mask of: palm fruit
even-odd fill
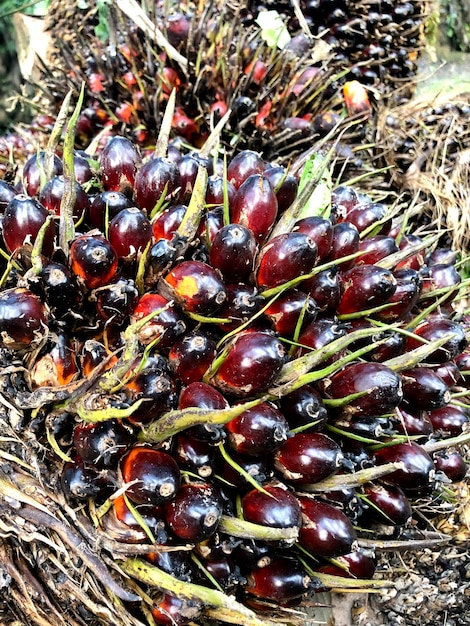
[[[74,111],[55,161],[48,150],[18,172],[12,188],[5,189],[5,216],[12,220],[26,196],[15,187],[20,181],[31,190],[27,215],[40,215],[41,220],[17,220],[3,235],[4,270],[0,292],[2,423],[0,450],[9,468],[0,472],[1,524],[7,531],[0,555],[8,571],[26,571],[28,584],[48,592],[37,596],[33,623],[42,623],[54,604],[58,623],[144,625],[150,615],[155,623],[302,624],[318,589],[371,589],[392,583],[373,579],[374,558],[361,570],[363,546],[419,548],[435,546],[434,523],[448,499],[450,481],[460,481],[466,469],[462,447],[468,442],[468,315],[457,310],[469,287],[459,272],[458,255],[441,249],[437,235],[412,232],[406,219],[343,178],[335,187],[329,176],[318,177],[318,164],[330,169],[329,157],[316,154],[292,171],[269,174],[278,165],[252,150],[239,150],[218,170],[216,141],[196,152],[181,145],[170,161],[169,129],[174,118],[170,99],[153,153],[140,150],[120,134],[95,144],[93,179],[78,184],[89,200],[77,222],[74,197],[64,192],[58,212],[40,204],[42,190],[62,167],[65,189],[73,190],[74,151],[73,128],[80,122],[79,107]],[[29,619],[28,590],[12,575],[4,585],[0,609],[3,620]],[[104,201],[91,212],[97,189],[118,195],[116,203]],[[379,235],[393,241],[370,259]],[[196,177],[188,181],[188,153],[197,163]],[[209,178],[221,178],[219,202]],[[172,170],[160,188],[153,181]],[[329,282],[314,281],[330,269]],[[44,162],[43,175],[37,180],[37,164]],[[31,539],[41,543],[40,551],[31,549]],[[242,240],[247,253],[237,255]]]

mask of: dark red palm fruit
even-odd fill
[[[359,250],[362,254],[356,260],[356,265],[373,265],[377,263],[381,260],[395,253],[399,250],[393,238],[385,235],[379,235],[371,237],[367,237],[360,241]]]
[[[448,295],[440,304],[443,306],[452,302],[456,295],[460,285],[462,278],[453,264],[436,264],[422,269],[423,286],[420,301],[427,303],[431,300],[443,298],[444,292],[439,290],[445,290]]]
[[[293,202],[296,198],[298,189],[298,181],[295,176],[291,175],[283,166],[277,165],[278,166],[267,167],[263,173],[264,177],[269,181],[275,192],[278,204],[278,208],[279,214],[281,214],[290,207]]]
[[[150,214],[156,205],[161,199],[164,193],[164,199],[178,201],[181,188],[181,178],[177,165],[168,159],[161,157],[156,157],[146,162],[138,171],[135,179],[134,192],[134,196],[138,207],[146,211]]]
[[[46,302],[51,312],[56,318],[60,318],[71,311],[75,310],[80,301],[80,291],[74,278],[68,268],[60,263],[51,261],[51,262],[44,263],[40,274],[41,284],[44,294]]]
[[[359,249],[360,239],[359,232],[355,226],[347,222],[343,222],[333,225],[333,234],[331,248],[326,260],[333,261],[339,260],[343,257],[356,253]],[[352,260],[343,262],[340,265],[342,272],[352,268],[356,262],[353,258]]]
[[[313,119],[312,125],[315,132],[321,137],[325,137],[342,121],[340,116],[336,113],[332,111],[324,111],[315,116]]]
[[[131,197],[133,191],[137,170],[140,165],[141,159],[139,152],[130,140],[126,137],[115,135],[107,143],[102,150],[99,161],[100,165],[101,179],[104,189],[108,191],[118,191]]]
[[[205,244],[207,248],[210,248],[214,239],[217,234],[224,226],[224,211],[223,206],[217,206],[203,214],[198,227],[197,236],[201,242]]]
[[[245,397],[266,391],[273,384],[280,372],[285,360],[285,350],[281,342],[272,333],[261,331],[242,331],[223,349],[228,351],[222,363],[213,376],[210,382],[221,391],[233,396]]]
[[[73,436],[73,441],[75,449],[79,456],[86,462],[98,468],[112,468],[116,466],[119,459],[124,455],[127,450],[134,442],[135,438],[130,428],[124,425],[120,420],[114,419],[110,419],[102,422],[92,423],[80,422],[75,426]]]
[[[399,486],[391,484],[373,484],[371,483],[364,486],[362,492],[366,499],[363,519],[388,526],[402,526],[406,524],[411,517],[413,512],[410,501],[403,491]]]
[[[144,285],[147,290],[154,290],[160,278],[171,266],[175,261],[185,246],[185,240],[176,234],[172,240],[164,239],[159,239],[151,246],[146,254],[145,261]]]
[[[281,528],[297,527],[300,528],[302,521],[301,511],[300,506],[295,495],[289,491],[283,486],[267,485],[262,487],[267,494],[257,489],[253,489],[243,496],[241,504],[244,519],[250,522],[270,527]]]
[[[340,418],[332,419],[336,426],[342,427],[344,429],[353,434],[370,439],[378,439],[395,434],[395,426],[393,421],[387,417],[363,417],[361,416],[357,417],[353,416],[352,418],[348,418],[345,420]]]
[[[334,319],[325,318],[317,319],[306,327],[304,331],[300,334],[298,341],[301,346],[298,351],[298,357],[314,350],[318,350],[335,340],[346,335],[346,329]],[[335,358],[341,356],[337,354]]]
[[[392,221],[390,216],[387,220],[388,209],[384,204],[377,202],[364,204],[360,203],[353,207],[347,212],[346,217],[347,221],[357,227],[357,228],[360,233],[367,229],[371,228],[375,223],[377,230],[376,235],[386,235],[390,230]]]
[[[113,218],[109,224],[108,238],[120,259],[132,260],[138,257],[150,242],[152,237],[152,227],[150,221],[141,210],[136,207],[131,207],[122,210]]]
[[[158,505],[174,497],[180,485],[180,471],[176,462],[170,454],[146,445],[132,447],[120,460],[119,465],[123,482],[127,485],[126,494],[133,503],[140,504],[149,504]]]
[[[295,484],[320,482],[338,471],[343,457],[339,445],[327,435],[317,432],[303,432],[295,435],[283,443],[276,452],[274,465],[276,470],[288,481]]]
[[[281,603],[300,598],[311,589],[311,580],[306,571],[297,559],[293,559],[282,556],[275,556],[268,564],[260,568],[253,568],[247,576],[247,583],[245,587],[245,592],[265,601],[277,603]]]
[[[312,297],[296,289],[291,289],[283,293],[265,309],[264,314],[269,320],[273,329],[281,336],[288,337],[292,336],[297,329],[301,329],[315,320],[318,310],[316,303]]]
[[[465,381],[467,381],[470,370],[470,350],[466,348],[457,358],[456,356],[455,362],[461,374]]]
[[[233,184],[231,183],[222,176],[213,173],[208,179],[205,197],[205,203],[207,206],[224,205],[224,194],[227,194],[228,205],[231,206],[236,194],[236,190]]]
[[[190,552],[186,550],[174,550],[170,551],[159,551],[146,554],[145,559],[155,565],[165,572],[184,582],[192,582],[194,578],[194,574],[190,557]],[[172,544],[167,540],[165,545],[169,544],[171,546]]]
[[[172,377],[168,374],[157,369],[145,368],[124,385],[124,390],[130,404],[143,400],[142,404],[134,410],[128,419],[131,423],[142,424],[147,424],[166,412],[176,408],[177,402],[177,396],[175,383]]]
[[[432,342],[450,336],[449,340],[439,348],[423,359],[423,362],[438,365],[454,359],[466,348],[468,344],[463,325],[448,318],[440,315],[432,315],[412,330],[414,334],[429,342]],[[420,339],[413,337],[409,337],[407,341],[407,349],[412,350],[424,344]]]
[[[225,556],[221,556],[217,558],[212,558],[204,560],[204,566],[206,570],[221,586],[227,594],[233,593],[241,582],[244,582],[244,578],[242,579],[239,566],[231,559]]]
[[[351,211],[359,202],[359,199],[356,191],[353,187],[346,185],[341,185],[332,190],[331,199],[334,215],[336,215],[338,219],[344,219],[347,213]]]
[[[351,400],[342,407],[340,413],[345,416],[372,417],[392,413],[400,403],[403,397],[401,378],[393,370],[381,363],[356,362],[347,365],[324,383],[324,389],[327,397],[335,399],[344,398],[353,394],[361,393],[364,394]]]
[[[327,420],[327,411],[323,404],[320,394],[311,385],[304,385],[298,389],[282,397],[279,405],[281,410],[286,418],[291,429],[310,425],[308,431],[318,431],[323,428]]]
[[[317,257],[317,247],[313,240],[303,233],[293,232],[280,235],[272,239],[262,247],[259,253],[255,269],[257,286],[260,290],[269,289],[284,284],[293,279],[311,272],[314,267]]]
[[[288,438],[289,427],[284,415],[271,403],[264,402],[245,411],[237,417],[226,424],[227,440],[231,448],[241,454],[251,456],[266,455],[275,451]]]
[[[116,252],[108,240],[101,235],[97,234],[85,234],[77,237],[72,243],[70,247],[70,264],[72,272],[79,278],[88,289],[95,289],[105,285],[112,281],[116,273],[118,264],[118,257]]]
[[[436,409],[429,411],[429,418],[436,432],[442,433],[444,436],[449,437],[457,436],[463,433],[470,421],[470,412],[464,408],[450,404],[441,408]]]
[[[215,357],[216,351],[216,343],[214,339],[199,331],[195,331],[181,337],[172,345],[168,355],[169,368],[181,382],[182,384],[187,385],[193,382],[200,381]]]
[[[441,472],[453,483],[463,481],[468,471],[468,466],[462,454],[456,450],[445,450],[434,454],[433,458],[436,471]]]
[[[197,153],[192,153],[184,154],[177,163],[180,174],[182,191],[181,192],[181,198],[186,199],[190,199],[196,179],[199,167],[202,166],[209,170],[211,166],[211,161],[208,159],[203,157]]]
[[[242,150],[231,159],[227,167],[227,180],[237,189],[252,175],[262,174],[266,168],[266,165],[260,154],[251,150]]]
[[[460,371],[455,361],[449,361],[451,362],[446,362],[439,365],[434,365],[432,368],[446,384],[450,389],[456,385],[462,380],[462,376]]]
[[[173,46],[179,47],[187,42],[191,24],[191,15],[187,15],[179,12],[174,12],[166,16],[164,25],[168,39]]]
[[[378,362],[382,362],[397,357],[405,352],[406,340],[405,336],[401,333],[397,332],[388,332],[379,337],[384,340],[384,343],[378,345],[368,353],[368,359]]]
[[[426,437],[432,434],[434,430],[432,423],[429,417],[429,412],[421,410],[418,408],[400,407],[398,411],[399,419],[396,426],[397,432],[411,436],[422,436]]]
[[[331,221],[320,216],[313,216],[304,218],[296,222],[291,232],[299,232],[304,234],[314,241],[317,247],[317,255],[318,261],[323,261],[328,255],[330,251],[333,239],[333,225]]]
[[[248,285],[245,283],[238,283],[236,284],[227,284],[226,287],[227,298],[218,310],[218,317],[231,320],[231,322],[221,324],[221,327],[224,332],[229,332],[250,320],[253,316],[259,312],[264,304],[264,298],[260,296],[256,287]],[[250,328],[256,325],[261,324],[261,320],[258,318],[250,324]]]
[[[316,571],[332,575],[360,579],[372,579],[376,570],[377,561],[373,552],[364,548],[359,548],[350,553],[336,558],[338,565],[329,564],[320,566]]]
[[[3,213],[11,200],[18,194],[18,190],[14,186],[3,179],[0,179],[0,213]]]
[[[176,339],[183,334],[186,329],[186,325],[181,315],[173,303],[159,294],[151,293],[146,293],[141,296],[131,316],[131,321],[135,322],[155,312],[155,316],[141,328],[138,335],[140,342],[146,345],[157,339],[159,340],[158,345],[160,350],[170,348]]]
[[[75,349],[69,337],[61,329],[50,335],[50,339],[46,344],[45,349],[42,350],[31,369],[30,375],[33,387],[43,387],[45,386],[58,387],[68,384],[78,377],[78,367],[75,356]]]
[[[240,224],[230,224],[222,227],[220,231],[215,235],[211,245],[209,257],[210,263],[214,268],[220,271],[226,281],[232,283],[247,280],[253,270],[254,266],[255,258],[258,248],[256,240],[252,231]]]
[[[195,144],[198,140],[198,125],[196,121],[187,115],[182,107],[176,107],[174,113],[171,127],[176,136],[184,138],[188,142]]]
[[[301,286],[303,291],[311,296],[314,300],[318,308],[322,313],[329,312],[335,313],[341,299],[341,288],[339,271],[339,267],[333,266],[326,270],[319,272],[312,277],[304,280]]]
[[[402,467],[384,476],[382,479],[384,483],[395,485],[400,487],[407,495],[422,490],[427,490],[431,485],[431,483],[434,478],[434,464],[428,453],[417,443],[412,441],[404,443],[400,443],[384,447],[374,452],[375,461],[377,465],[382,465],[388,463],[401,463]]]
[[[174,299],[184,311],[209,316],[215,313],[226,298],[225,286],[217,272],[209,265],[201,261],[183,261],[172,268],[166,275],[159,285],[159,289],[170,299]]]
[[[197,475],[201,478],[207,479],[213,474],[214,468],[214,447],[207,444],[207,442],[197,440],[186,432],[182,432],[176,437],[173,448],[172,455],[181,469],[191,472]]]
[[[181,390],[178,405],[179,409],[194,407],[202,409],[213,409],[218,410],[228,408],[229,404],[222,394],[211,385],[201,382],[193,382]],[[199,441],[208,442],[213,444],[217,443],[225,437],[225,431],[222,425],[214,424],[207,422],[187,429],[187,433]]]
[[[238,489],[236,491],[244,492],[252,488],[252,484],[246,477],[246,475],[260,484],[265,483],[271,472],[268,466],[269,460],[265,457],[247,456],[238,454],[234,451],[230,451],[231,464],[224,459],[219,460],[216,472],[230,487]]]
[[[108,369],[117,362],[118,359],[117,354],[110,358],[109,352],[103,344],[93,339],[90,339],[85,341],[78,355],[79,363],[83,376],[87,377],[91,376],[96,367],[100,365],[107,359],[109,359],[106,369]]]
[[[139,297],[134,281],[130,279],[120,277],[114,282],[103,286],[96,289],[90,297],[95,303],[98,316],[104,322],[119,326],[122,326],[132,313],[136,307]]]
[[[44,224],[47,218],[52,214],[41,204],[36,199],[22,194],[17,194],[10,202],[4,212],[2,224],[2,232],[4,241],[8,251],[12,253],[17,249],[27,243],[34,244],[39,231]],[[43,242],[41,253],[46,256],[51,256],[54,249],[54,240],[56,236],[56,226],[52,221],[46,231]]]
[[[391,271],[376,265],[358,265],[344,272],[340,276],[342,291],[342,296],[337,309],[338,315],[355,313],[373,308],[387,303],[392,296],[396,288],[396,279]]]
[[[195,543],[206,539],[215,533],[222,515],[222,499],[216,488],[210,484],[201,482],[202,483],[187,483],[182,485],[174,497],[164,505],[165,518],[168,526],[175,536],[187,542]]]
[[[376,313],[374,316],[382,321],[391,323],[405,319],[408,314],[413,310],[419,299],[422,287],[422,280],[419,272],[414,269],[398,269],[393,272],[396,282],[396,289],[387,302],[390,306]]]
[[[122,210],[133,206],[132,201],[123,193],[116,191],[105,191],[96,195],[90,203],[88,214],[90,225],[104,232],[106,222],[108,223]]]
[[[417,367],[403,371],[401,375],[403,391],[403,399],[406,404],[410,406],[418,406],[421,410],[430,411],[446,406],[450,401],[451,397],[450,390],[441,378],[429,367]]]
[[[18,351],[25,351],[38,348],[46,339],[48,335],[48,314],[47,310],[38,297],[29,290],[24,288],[15,287],[0,292],[0,347]]]
[[[144,543],[149,540],[140,522],[128,506],[124,497],[121,495],[113,499],[113,513],[116,519],[127,528],[140,532],[119,533],[119,541],[125,541],[131,543]],[[137,515],[141,517],[158,543],[163,543],[167,541],[167,534],[164,529],[163,510],[161,505],[158,506],[146,504],[134,505]]]
[[[314,556],[329,557],[337,557],[351,552],[356,541],[356,533],[349,518],[335,506],[322,502],[306,496],[298,496],[298,500],[301,506],[303,521],[299,536],[299,544]]]
[[[426,256],[426,264],[430,266],[438,264],[446,264],[454,265],[458,259],[458,252],[449,248],[437,248],[429,252]]]
[[[418,271],[425,265],[425,254],[422,250],[418,252],[413,252],[413,247],[419,245],[423,245],[423,239],[416,235],[408,234],[401,237],[399,244],[399,250],[409,250],[409,256],[398,262],[395,269],[412,269]]]
[[[46,162],[45,151],[40,151],[39,153],[35,154],[28,159],[23,167],[22,178],[23,187],[27,195],[32,196],[36,195],[40,189],[42,176],[45,174]],[[51,176],[57,176],[63,173],[62,161],[57,155],[53,155]]]
[[[238,189],[232,204],[230,207],[231,221],[243,225],[252,231],[255,237],[257,242],[261,244],[266,239],[274,224],[277,216],[278,211],[277,200],[274,192],[268,180],[261,175],[255,174],[246,179]]]
[[[187,210],[187,206],[183,204],[177,204],[169,207],[159,214],[156,219],[152,223],[152,232],[155,240],[164,239],[171,240],[178,229],[182,221]]]
[[[80,501],[86,501],[91,498],[96,499],[108,494],[114,485],[113,479],[107,470],[99,470],[91,465],[85,464],[83,460],[77,457],[74,460],[66,462],[63,466],[60,479],[62,490],[67,498]]]
[[[169,593],[165,593],[161,599],[154,603],[151,613],[152,617],[156,624],[163,626],[184,626],[190,622],[192,622],[200,616],[203,608],[200,602],[173,595]]]
[[[64,194],[65,184],[63,176],[58,176],[48,180],[38,195],[39,202],[47,209],[56,215],[60,215],[61,205],[62,199]],[[72,211],[74,220],[86,219],[90,204],[88,195],[77,181],[75,184],[75,199]]]
[[[91,158],[86,152],[82,151],[74,151],[74,172],[76,181],[81,185],[87,183],[93,179],[94,174],[90,164]]]

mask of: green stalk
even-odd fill
[[[205,195],[207,186],[208,174],[206,168],[199,166],[190,201],[182,221],[178,228],[177,232],[180,237],[184,238],[189,242],[193,240],[197,231],[204,210],[205,202]]]
[[[143,427],[138,439],[152,443],[159,443],[164,441],[170,437],[186,429],[199,424],[224,424],[237,417],[245,411],[254,407],[265,400],[261,398],[224,409],[203,409],[192,407],[180,410],[169,411],[147,427]]]
[[[242,467],[232,459],[225,449],[225,447],[222,442],[219,441],[218,448],[224,460],[233,468],[251,485],[256,489],[269,497],[275,497],[266,490]]]
[[[470,443],[470,432],[461,434],[455,437],[445,439],[421,444],[421,447],[429,454],[445,449]]]
[[[163,158],[167,155],[169,139],[174,115],[176,96],[176,91],[174,88],[171,92],[167,102],[156,143],[154,154],[154,158]]]
[[[392,269],[400,262],[412,256],[417,253],[429,248],[440,239],[440,235],[435,235],[424,238],[420,243],[412,245],[388,256],[376,262],[376,265],[386,269]]]
[[[227,534],[237,537],[266,541],[283,541],[292,542],[297,540],[299,532],[298,527],[277,528],[256,524],[239,518],[223,515],[219,524],[218,530]]]
[[[181,581],[147,562],[134,558],[130,558],[118,563],[121,570],[128,575],[150,586],[156,587],[179,597],[198,601],[209,607],[227,609],[245,618],[245,624],[252,626],[288,626],[283,622],[272,622],[264,618],[260,619],[254,612],[237,601],[234,597],[213,589],[192,583]]]
[[[388,360],[383,363],[385,365],[396,372],[412,368],[419,365],[423,361],[455,336],[454,332],[450,334],[420,346],[412,350],[394,358]]]
[[[70,90],[65,97],[63,101],[52,130],[49,137],[44,156],[44,172],[41,173],[44,175],[44,181],[41,181],[41,189],[45,183],[52,178],[53,172],[54,155],[57,147],[64,127],[67,121],[71,99],[73,94],[73,90]]]
[[[59,227],[59,245],[66,256],[68,256],[69,246],[75,235],[75,228],[73,218],[73,210],[76,198],[76,183],[74,161],[75,131],[84,98],[84,90],[85,86],[83,82],[82,84],[79,97],[75,108],[70,118],[64,138],[63,157],[64,189],[64,193],[61,201]]]
[[[357,487],[373,481],[397,470],[403,469],[404,465],[401,461],[368,468],[349,474],[337,474],[317,483],[311,484],[301,484],[302,491],[309,492],[325,492],[332,491],[349,487]]]

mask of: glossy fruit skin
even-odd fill
[[[346,222],[342,222],[334,225],[333,230],[333,236],[330,251],[328,255],[327,260],[331,261],[335,260],[339,261],[342,257],[350,255],[358,252],[360,243],[360,237],[357,228],[353,225]],[[354,259],[349,261],[341,262],[341,270],[344,271],[352,268],[355,263]]]
[[[104,232],[106,219],[109,222],[122,210],[133,206],[131,199],[124,194],[118,191],[104,191],[95,196],[91,202],[88,213],[89,217],[89,221],[92,227],[97,228]]]
[[[429,412],[415,409],[400,407],[399,410],[399,415],[400,419],[397,425],[397,431],[403,434],[414,436],[422,435],[425,436],[431,435],[434,431],[433,425],[429,417]]]
[[[274,166],[272,167],[267,167],[263,173],[270,183],[275,192],[278,205],[279,214],[281,214],[290,207],[296,197],[298,189],[298,183],[297,178],[287,172],[283,166]]]
[[[165,295],[175,299],[178,304],[186,311],[206,316],[214,314],[226,298],[225,286],[216,271],[209,265],[200,261],[183,261],[171,269],[160,286],[160,291],[165,290]]]
[[[275,222],[278,211],[277,200],[274,192],[268,180],[260,175],[252,175],[247,178],[238,189],[231,207],[231,222],[241,224],[252,231],[258,244],[265,241]]]
[[[229,489],[234,488],[243,493],[252,488],[252,484],[246,479],[246,473],[260,484],[262,484],[266,482],[270,476],[270,470],[268,467],[268,461],[267,457],[262,457],[242,455],[230,450],[230,459],[235,462],[237,466],[236,468],[224,460],[218,463],[217,474],[221,476],[229,485]],[[240,472],[240,467],[244,473]]]
[[[64,493],[69,498],[80,501],[85,501],[91,498],[99,498],[109,492],[113,485],[112,477],[105,471],[100,471],[93,466],[85,464],[83,460],[77,457],[73,460],[65,463],[61,475],[61,485]]]
[[[299,544],[313,555],[325,557],[336,557],[351,552],[356,540],[356,533],[350,521],[345,514],[334,506],[303,496],[298,497],[302,512],[303,524],[299,536]]]
[[[264,299],[260,296],[256,287],[243,283],[231,283],[225,285],[227,297],[225,301],[218,310],[218,316],[225,320],[232,320],[221,324],[222,331],[229,332],[237,328],[241,325],[249,321],[255,314],[259,312],[264,304]],[[255,319],[249,328],[258,326]]]
[[[429,411],[429,418],[433,426],[435,431],[443,434],[447,437],[459,436],[470,422],[470,414],[468,410],[461,407],[450,404],[449,405],[433,410]]]
[[[421,276],[417,270],[411,268],[395,270],[393,273],[396,280],[396,289],[388,301],[391,306],[376,313],[374,316],[384,322],[394,322],[403,319],[411,312],[418,301],[422,290],[422,280]]]
[[[116,252],[108,240],[101,235],[90,235],[86,234],[78,237],[73,241],[70,247],[70,252],[71,268],[74,274],[81,279],[86,287],[91,290],[105,285],[111,281],[116,273],[118,264],[118,257]]]
[[[23,167],[22,180],[25,191],[29,196],[33,196],[37,194],[40,189],[41,173],[44,169],[46,164],[45,153],[44,151],[40,151],[39,153],[32,156],[27,160]],[[62,162],[57,155],[53,155],[52,164],[52,176],[61,175],[63,170],[62,166]],[[38,163],[38,157],[39,159],[39,166]]]
[[[296,434],[281,445],[275,455],[275,469],[288,481],[295,484],[320,482],[335,473],[339,469],[343,457],[339,446],[335,441],[325,434],[316,432],[302,432]]]
[[[75,350],[67,334],[58,329],[55,333],[51,333],[48,341],[40,352],[31,369],[31,383],[33,387],[42,387],[46,386],[57,387],[66,385],[78,377],[78,369],[75,357]]]
[[[293,228],[293,232],[305,233],[309,238],[313,240],[317,247],[317,257],[318,261],[323,261],[328,255],[330,251],[333,239],[333,226],[331,220],[329,220],[319,216],[312,216],[297,221]]]
[[[238,334],[229,346],[227,356],[210,381],[220,390],[234,396],[244,397],[265,391],[274,383],[282,367],[285,356],[284,348],[278,339],[270,333],[261,331],[245,331]]]
[[[434,464],[437,472],[441,472],[453,483],[463,481],[468,471],[468,466],[462,454],[456,450],[447,450],[434,454]]]
[[[313,270],[317,257],[317,247],[313,240],[303,233],[297,232],[292,232],[280,235],[272,239],[261,248],[257,261],[256,274],[257,285],[260,290],[269,289],[284,284],[297,277],[308,273]]]
[[[198,542],[206,539],[215,533],[222,515],[222,501],[217,489],[208,483],[188,483],[181,486],[177,493],[169,502],[165,503],[165,519],[171,531],[179,538],[187,542]]]
[[[126,279],[121,277],[113,282],[96,289],[90,297],[96,304],[96,310],[100,319],[109,325],[122,326],[129,318],[136,306],[139,298],[138,292],[132,279]]]
[[[9,183],[3,179],[0,179],[0,211],[3,213],[11,200],[16,196],[18,192],[13,185]]]
[[[406,403],[412,406],[419,406],[420,409],[430,411],[444,407],[450,402],[451,397],[450,390],[444,382],[433,370],[428,367],[421,367],[417,367],[403,371],[401,375],[403,390],[403,398]]]
[[[141,210],[136,207],[132,207],[121,210],[110,222],[109,225],[108,238],[120,259],[131,260],[137,258],[143,251],[150,242],[152,237],[152,228],[150,222]]]
[[[206,205],[222,205],[224,201],[224,184],[225,184],[223,176],[214,174],[209,176],[206,190],[205,201]],[[227,180],[226,182],[227,188],[227,193],[229,206],[231,205],[236,194],[236,190],[232,183]]]
[[[213,474],[213,470],[215,463],[214,447],[203,441],[198,440],[186,432],[182,432],[176,438],[172,454],[181,469],[190,471],[204,479],[208,479]]]
[[[257,248],[256,240],[252,231],[240,224],[230,224],[223,227],[215,236],[212,242],[210,253],[210,264],[215,268],[219,270],[227,282],[233,283],[247,279],[253,270]]]
[[[229,445],[238,453],[253,456],[261,456],[272,453],[288,438],[289,426],[283,414],[272,403],[262,403],[245,411],[240,415],[225,425]]]
[[[365,392],[365,394],[353,400],[341,408],[341,415],[371,417],[392,413],[400,403],[403,397],[401,378],[384,364],[363,362],[349,364],[332,376],[326,387],[326,393],[328,397],[336,399],[345,397],[352,394]]]
[[[51,213],[35,199],[23,194],[17,194],[9,203],[3,215],[2,232],[4,241],[8,251],[12,253],[26,242],[27,243],[34,244],[39,231]],[[52,221],[47,228],[42,247],[42,254],[50,256],[53,251],[56,232],[55,224]]]
[[[375,460],[378,465],[391,462],[399,462],[403,464],[403,468],[392,472],[383,477],[384,482],[401,487],[406,494],[412,493],[421,489],[428,489],[434,476],[434,465],[431,458],[420,445],[414,442],[402,443],[382,448],[374,453]]]
[[[450,303],[456,295],[456,291],[462,279],[454,265],[441,263],[426,268],[422,270],[423,282],[423,287],[421,297],[423,302],[442,297],[443,294],[439,291],[434,295],[434,291],[445,288],[448,290],[448,296],[441,304],[441,306]]]
[[[379,235],[372,237],[367,237],[360,241],[359,250],[362,254],[356,261],[356,265],[366,264],[373,265],[390,255],[396,253],[399,249],[393,238],[383,235]]]
[[[248,576],[248,580],[245,590],[248,594],[273,602],[285,602],[299,598],[307,592],[310,588],[311,579],[298,561],[287,557],[275,556],[272,561],[263,567],[252,569]]]
[[[265,168],[265,164],[259,153],[249,150],[243,150],[234,156],[230,161],[227,168],[227,180],[238,189],[249,176],[263,173]]]
[[[157,314],[139,331],[139,340],[146,345],[158,338],[160,349],[170,348],[176,338],[183,334],[186,328],[186,325],[180,313],[172,303],[161,295],[153,293],[146,293],[141,296],[132,314],[132,321],[137,321],[153,313]]]
[[[180,471],[177,464],[169,454],[148,446],[135,446],[127,452],[120,462],[120,469],[124,483],[128,483],[137,480],[135,484],[128,487],[126,494],[135,504],[149,504],[158,505],[174,497],[180,483]]]
[[[50,211],[57,215],[60,215],[60,208],[65,188],[65,184],[63,176],[57,176],[46,182],[39,195],[39,202]],[[90,204],[88,195],[78,183],[75,183],[75,201],[72,209],[75,222],[82,218],[86,219]]]
[[[47,311],[37,296],[27,289],[17,287],[1,291],[0,296],[0,347],[18,351],[27,351],[38,347],[46,340],[48,333],[48,316]]]
[[[201,332],[195,331],[185,335],[173,344],[168,355],[170,369],[184,385],[201,380],[204,374],[214,359],[216,352],[216,342],[211,337]]]
[[[326,270],[319,272],[312,277],[304,280],[301,284],[301,288],[313,298],[319,309],[323,313],[335,313],[340,302],[342,293],[339,272],[339,267],[334,266]]]
[[[254,489],[245,494],[242,499],[242,503],[243,517],[248,521],[266,526],[279,528],[300,527],[302,522],[301,511],[300,506],[295,495],[283,487],[274,485],[267,485],[263,487],[267,494],[257,489]]]
[[[91,423],[92,424],[80,423],[76,425],[73,436],[75,448],[82,459],[98,468],[113,467],[134,441],[134,437],[130,429],[125,426],[117,419],[111,419],[103,422]]]
[[[187,206],[183,204],[175,204],[167,208],[157,216],[155,220],[152,221],[152,233],[155,240],[162,239],[160,238],[171,240],[179,227],[187,210]]]
[[[139,208],[144,209],[150,215],[153,209],[160,199],[167,185],[166,199],[173,199],[177,201],[181,184],[181,179],[179,171],[176,165],[166,158],[157,157],[148,161],[139,170],[136,175],[134,189],[135,199]]]
[[[307,326],[300,336],[298,341],[301,346],[306,346],[299,349],[298,354],[300,356],[314,350],[318,350],[339,338],[346,335],[346,329],[336,319],[324,318],[316,320]]]
[[[181,390],[178,405],[179,409],[194,407],[205,409],[214,409],[218,410],[228,408],[229,404],[223,395],[211,385],[203,382],[193,382]],[[214,444],[225,438],[225,431],[222,425],[206,423],[190,427],[186,432],[197,440]]]
[[[359,548],[350,553],[336,558],[341,565],[329,565],[321,566],[317,571],[330,574],[337,576],[349,577],[363,579],[372,579],[376,570],[377,560],[372,551],[363,548]]]
[[[265,309],[264,315],[269,319],[274,330],[282,337],[291,337],[296,331],[300,331],[303,327],[313,322],[318,311],[318,308],[314,299],[301,291],[294,289],[284,291],[273,303]]]
[[[370,484],[363,488],[363,493],[371,504],[367,509],[365,514],[365,518],[384,525],[399,526],[405,525],[412,515],[412,507],[408,498],[400,487],[392,484],[388,485]]]
[[[140,533],[128,533],[126,540],[130,543],[142,543],[148,541],[148,539],[140,524],[127,504],[124,496],[119,496],[113,500],[113,512],[116,519],[122,524]],[[133,507],[146,523],[152,534],[158,543],[165,543],[168,539],[167,534],[164,529],[163,512],[162,506],[148,505],[149,504],[137,505],[134,504]]]
[[[390,271],[375,265],[359,265],[348,270],[341,274],[342,296],[337,309],[338,314],[356,313],[360,311],[364,311],[387,303],[395,291],[396,287],[396,279]]]
[[[121,136],[116,135],[111,138],[103,149],[100,156],[101,181],[105,190],[110,191],[118,191],[131,196],[134,185],[137,170],[140,164],[141,159],[137,150],[130,140]]]
[[[425,321],[417,326],[413,332],[420,337],[428,341],[434,341],[445,337],[450,336],[449,340],[442,346],[433,352],[422,361],[432,364],[441,364],[454,359],[462,353],[468,344],[464,330],[461,324],[447,318],[439,316],[431,316]],[[423,344],[418,339],[409,338],[407,342],[407,349],[411,350],[418,347]]]
[[[166,593],[163,597],[152,609],[152,616],[154,621],[161,626],[183,626],[194,619],[198,619],[202,609],[201,605],[196,601],[190,600]]]
[[[321,396],[316,389],[309,385],[305,385],[290,393],[284,396],[280,400],[280,408],[288,421],[289,425],[291,429],[311,424],[309,430],[316,431],[321,431],[326,422],[328,415],[326,409],[323,404]]]

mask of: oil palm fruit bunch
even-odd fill
[[[199,151],[170,151],[169,139],[175,96],[171,94],[153,153],[142,153],[127,137],[115,135],[92,156],[75,148],[73,135],[80,117],[80,100],[69,118],[62,145],[56,144],[68,117],[61,110],[48,148],[27,161],[14,184],[1,182],[3,272],[0,295],[1,470],[0,475],[2,597],[0,611],[5,624],[16,618],[40,625],[53,611],[56,624],[286,624],[305,623],[304,609],[319,590],[377,588],[394,582],[374,579],[376,546],[412,549],[447,540],[431,531],[433,513],[452,510],[452,483],[463,480],[467,469],[462,447],[468,441],[469,315],[460,305],[469,288],[460,275],[457,254],[439,247],[435,233],[408,232],[405,207],[387,207],[345,180],[336,185],[329,175],[331,153],[315,152],[296,173],[270,162],[253,150],[241,150],[225,161],[219,157],[216,129]]]

